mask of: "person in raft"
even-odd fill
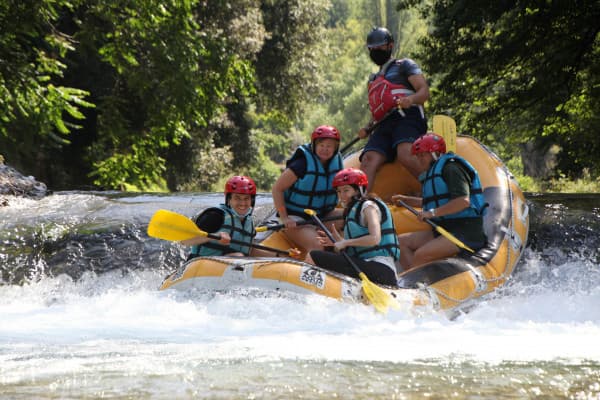
[[[305,208],[314,210],[319,218],[341,216],[341,210],[336,210],[337,197],[332,186],[333,178],[343,167],[342,157],[339,152],[340,134],[336,127],[328,125],[321,125],[314,129],[311,135],[311,142],[298,147],[286,164],[286,168],[272,187],[273,202],[282,223],[286,228],[285,233],[294,244],[308,252],[315,249],[323,249],[316,235],[316,226],[308,224],[296,226],[297,222],[311,218],[304,212]]]
[[[448,231],[462,242],[476,251],[484,246],[487,240],[483,226],[483,218],[487,204],[483,195],[479,174],[467,160],[451,152],[447,153],[444,139],[439,135],[428,133],[415,141],[412,146],[412,154],[416,155],[422,172],[419,179],[422,185],[422,197],[399,195],[392,196],[392,202],[402,200],[414,207],[422,207],[422,211],[417,215],[420,220],[429,219]],[[405,271],[421,264],[457,254],[460,248],[433,229],[402,234],[398,236],[401,254],[400,262]]]
[[[367,126],[359,130],[358,137],[364,138],[371,134],[360,156],[360,168],[366,173],[369,180],[368,192],[372,190],[378,168],[386,162],[392,162],[396,158],[416,179],[418,175],[418,167],[414,158],[411,154],[411,143],[427,132],[427,121],[424,111],[424,104],[429,98],[429,88],[421,69],[416,62],[409,58],[396,59],[392,57],[394,38],[385,27],[376,27],[367,35],[367,47],[371,60],[380,67],[378,72],[370,76],[368,84],[368,97],[371,119]]]
[[[194,219],[196,224],[202,231],[218,234],[222,238],[218,241],[207,237],[198,237],[182,241],[181,244],[193,246],[187,260],[200,256],[220,256],[224,255],[233,256],[263,255],[261,251],[251,248],[252,242],[256,233],[252,216],[256,195],[256,183],[248,176],[233,176],[225,183],[225,203],[215,207],[207,208]],[[231,243],[231,239],[242,243]]]
[[[396,263],[399,259],[400,255],[394,223],[390,210],[382,200],[366,194],[368,183],[367,175],[362,170],[351,168],[346,168],[337,173],[333,182],[340,202],[344,210],[344,233],[343,238],[335,228],[331,232],[337,242],[333,243],[321,230],[319,238],[322,246],[334,246],[334,252],[314,250],[310,252],[307,258],[308,262],[328,270],[359,278],[358,274],[343,255],[335,252],[345,251],[372,282],[384,285],[397,286],[397,274]]]

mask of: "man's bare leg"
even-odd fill
[[[408,142],[404,142],[397,145],[396,149],[397,153],[397,157],[400,163],[416,178],[418,178],[420,171],[417,158],[411,153],[412,143]]]
[[[367,175],[368,181],[367,192],[370,192],[372,189],[374,184],[376,173],[379,168],[386,160],[386,156],[375,151],[367,151],[362,155],[360,169]]]
[[[419,231],[415,232],[411,232],[398,235],[398,239],[400,252],[400,264],[405,271],[410,269],[415,265],[413,261],[415,257],[415,252],[424,245],[434,239],[434,234],[430,231]]]

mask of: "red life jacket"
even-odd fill
[[[383,65],[380,71],[369,81],[368,88],[369,107],[375,123],[381,121],[392,109],[396,107],[396,99],[407,96],[416,92],[405,85],[399,84],[395,84],[385,79],[385,75],[390,65],[398,60],[392,59]]]

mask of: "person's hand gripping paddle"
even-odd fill
[[[398,303],[392,298],[390,294],[380,287],[370,281],[368,278],[360,269],[348,254],[343,249],[341,252],[348,262],[356,271],[362,283],[362,288],[367,298],[377,311],[383,313],[387,313],[389,307],[399,308]],[[312,217],[315,222],[325,233],[330,240],[334,243],[337,241],[316,214],[315,210],[305,209],[304,212]]]
[[[218,240],[222,239],[218,234],[208,233],[200,229],[192,220],[185,216],[168,210],[158,210],[152,217],[147,230],[149,236],[170,241],[181,241],[194,238],[200,236]],[[285,255],[296,259],[301,253],[298,249],[292,248],[285,250],[250,243],[250,247],[275,253],[278,255]],[[229,242],[245,245],[248,243],[234,240]]]

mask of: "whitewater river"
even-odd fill
[[[512,399],[543,398],[600,399],[600,195],[576,196],[528,196],[532,219],[529,245],[512,279],[504,288],[484,298],[474,310],[453,320],[435,312],[416,315],[394,310],[383,316],[366,305],[341,303],[315,295],[259,293],[183,293],[157,290],[163,278],[184,259],[186,251],[180,245],[147,237],[145,231],[150,217],[159,207],[189,215],[222,200],[221,194],[142,195],[110,193],[60,192],[39,200],[9,198],[10,206],[0,208],[0,399],[421,399]],[[257,215],[264,216],[272,210],[271,199],[265,195],[258,197]]]

